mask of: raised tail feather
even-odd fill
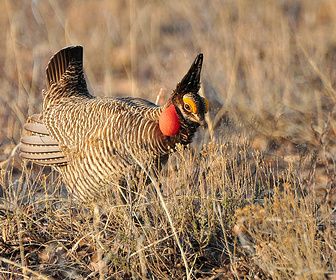
[[[89,93],[83,69],[83,46],[69,46],[58,51],[50,60],[46,69],[46,76],[47,88],[43,92],[44,99],[43,102],[43,109],[47,108],[61,99],[73,96],[84,98],[93,98],[93,96]]]
[[[50,60],[47,66],[46,71],[46,77],[48,89],[54,83],[58,83],[70,65],[75,63],[80,73],[82,71],[83,63],[83,48],[80,46],[71,46],[63,49],[56,53]]]
[[[27,122],[24,126],[23,137],[21,138],[20,149],[20,157],[24,159],[29,160],[37,164],[42,165],[50,165],[59,166],[67,164],[67,159],[60,148],[58,142],[51,137],[46,127],[43,122],[42,116],[39,114],[35,114],[28,118]]]
[[[175,92],[181,93],[185,93],[190,92],[196,93],[199,91],[200,87],[200,77],[202,68],[203,60],[203,54],[201,53],[199,54],[198,54],[190,68],[186,75],[183,78],[179,84],[178,82]]]

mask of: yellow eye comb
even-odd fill
[[[196,104],[193,99],[187,96],[183,97],[184,106],[186,110],[193,113],[197,113],[198,112],[198,108],[197,108]]]

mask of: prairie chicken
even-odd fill
[[[63,180],[75,197],[85,201],[95,200],[102,194],[103,190],[110,190],[115,185],[120,184],[126,176],[139,168],[138,163],[165,163],[170,152],[175,149],[177,143],[186,145],[190,143],[197,128],[205,123],[204,117],[207,110],[207,101],[198,94],[200,86],[200,76],[203,58],[202,54],[198,55],[188,72],[177,86],[164,106],[158,106],[151,102],[143,99],[130,97],[102,98],[93,96],[88,91],[83,71],[83,48],[79,46],[71,46],[61,50],[52,57],[46,69],[47,87],[43,92],[43,109],[41,114],[36,114],[29,117],[24,127],[24,132],[20,146],[20,156],[37,164],[53,166],[62,174]]]

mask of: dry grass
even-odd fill
[[[335,245],[336,157],[336,67],[336,3],[332,0],[280,1],[133,1],[0,1],[0,48],[0,106],[0,279],[34,278],[49,279],[123,279],[127,278],[172,279],[229,279],[245,277],[249,279],[323,279],[335,277],[336,249]],[[177,152],[171,157],[167,166],[159,175],[160,191],[156,181],[149,185],[139,184],[137,194],[130,194],[129,203],[124,204],[118,199],[99,208],[79,205],[69,199],[58,175],[51,170],[22,165],[15,155],[6,161],[19,140],[22,126],[27,116],[41,109],[41,91],[44,86],[44,69],[51,54],[68,44],[82,44],[85,48],[85,64],[86,74],[96,95],[105,96],[125,95],[142,96],[154,101],[162,86],[169,94],[198,51],[205,53],[202,92],[210,100],[209,129],[198,134],[192,147]]]

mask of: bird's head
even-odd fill
[[[196,128],[200,126],[206,126],[205,115],[208,110],[208,103],[206,99],[198,94],[200,87],[200,77],[203,59],[203,54],[199,54],[194,61],[186,75],[183,78],[174,91],[166,108],[160,117],[159,122],[160,128],[163,134],[167,136],[172,136],[178,133],[182,122],[183,123],[188,126],[192,126]]]
[[[208,107],[208,103],[206,99],[195,93],[189,92],[173,100],[173,105],[177,108],[177,112],[180,117],[180,121],[186,122],[187,125],[202,126],[206,126],[205,117],[206,112],[207,114]]]

